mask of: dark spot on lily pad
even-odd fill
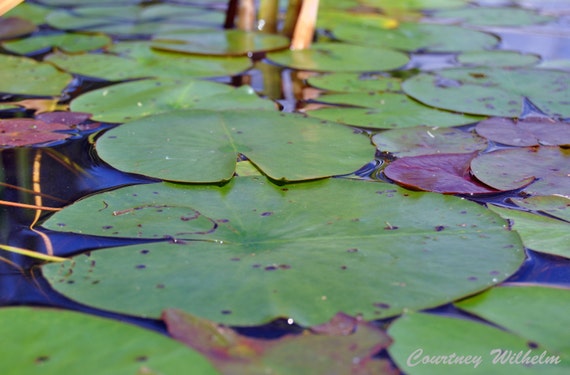
[[[146,268],[146,265],[140,264],[134,267],[138,269],[142,269]]]
[[[143,250],[141,250],[140,253],[144,255],[148,254],[150,251],[151,250],[145,249]]]
[[[359,251],[358,250],[357,248],[352,248],[345,250],[350,253],[354,253]]]
[[[373,306],[383,309],[389,309],[391,306],[389,304],[381,302],[377,302],[379,303],[374,303]]]
[[[49,356],[45,355],[41,355],[41,356],[36,357],[34,361],[37,364],[41,364],[46,362],[50,359]]]
[[[277,267],[275,266],[266,266],[264,269],[268,271],[272,271],[277,270]]]
[[[220,312],[224,315],[228,315],[232,313],[232,311],[230,310],[223,310]]]
[[[266,211],[268,212],[264,212],[260,215],[263,216],[269,216],[273,214],[273,212],[272,212]]]
[[[148,357],[144,355],[140,356],[139,356],[135,358],[135,361],[138,362],[144,362],[148,360]]]

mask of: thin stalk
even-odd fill
[[[302,3],[301,9],[297,20],[292,38],[291,45],[291,50],[301,50],[309,48],[313,39],[316,26],[319,1],[317,0],[304,0]]]
[[[0,244],[0,249],[14,253],[15,253],[38,259],[43,260],[54,262],[62,262],[68,259],[64,258],[40,253],[34,251],[7,245]]]
[[[241,30],[248,31],[253,31],[255,27],[255,21],[256,17],[255,12],[255,5],[254,0],[240,0],[238,7],[238,15],[237,28]]]
[[[282,32],[282,34],[290,38],[293,36],[294,31],[297,20],[302,4],[302,0],[289,0],[288,6],[286,11],[285,20]]]
[[[224,24],[224,28],[226,29],[230,29],[234,28],[235,24],[235,20],[237,12],[239,0],[229,0],[228,5],[226,12],[226,16]]]
[[[279,0],[260,0],[257,24],[257,30],[268,33],[277,33],[277,23],[279,7]]]

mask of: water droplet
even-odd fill
[[[287,319],[287,324],[291,325],[294,324],[294,320],[292,318],[288,318],[290,319]]]

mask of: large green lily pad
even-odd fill
[[[482,323],[471,320],[420,313],[407,314],[395,321],[388,331],[389,335],[394,339],[394,344],[387,349],[398,366],[409,375],[455,375],[482,374],[505,375],[519,374],[523,375],[566,374],[570,371],[568,352],[563,356],[538,343],[529,342],[528,338]],[[548,309],[544,309],[545,316],[531,323],[539,325],[549,316]],[[524,364],[531,361],[535,355],[535,364]],[[518,314],[524,313],[524,309],[514,312]]]
[[[63,310],[21,307],[0,308],[0,334],[6,344],[2,350],[0,365],[0,373],[7,375],[41,375],[82,374],[89,375],[112,374],[175,374],[180,373],[202,375],[218,373],[204,357],[184,345],[157,333],[114,320]]]
[[[282,50],[289,47],[290,40],[284,36],[257,32],[248,32],[241,30],[185,30],[172,33],[160,34],[154,37],[152,46],[159,49],[176,52],[204,55],[241,56],[248,56],[254,53]]]
[[[224,186],[160,183],[132,186],[91,196],[63,209],[44,223],[45,228],[60,231],[127,238],[165,239],[169,241],[94,251],[62,263],[43,265],[43,274],[56,290],[79,302],[99,308],[141,316],[158,317],[165,307],[179,308],[198,316],[233,325],[255,325],[280,317],[287,317],[306,326],[323,323],[340,311],[370,319],[393,316],[406,309],[413,310],[439,305],[476,292],[502,281],[518,269],[525,256],[518,235],[506,229],[503,220],[482,206],[456,197],[407,191],[391,184],[348,179],[330,179],[280,186],[271,183],[263,177],[237,177]]]
[[[321,119],[339,122],[344,124],[377,129],[387,129],[413,127],[422,125],[446,127],[463,125],[479,121],[481,117],[458,114],[439,110],[420,104],[403,94],[383,92],[385,93],[356,93],[323,95],[314,100],[325,103],[357,106],[362,108],[329,108],[307,111],[308,115]]]
[[[512,203],[513,203],[520,207],[530,210],[548,214],[557,218],[570,222],[570,197],[566,197],[553,195],[551,196],[541,196],[529,197],[522,199],[515,199],[511,198]]]
[[[397,78],[389,77],[377,74],[342,73],[330,73],[309,77],[307,81],[309,85],[325,90],[341,92],[373,92],[396,91],[400,91],[401,80]]]
[[[570,78],[570,73],[551,70],[524,68],[517,69],[483,68],[462,68],[439,70],[435,72],[419,74],[407,80],[403,84],[404,91],[415,99],[428,105],[457,112],[504,117],[518,117],[522,109],[523,98],[527,98],[547,114],[555,118],[569,117],[570,90],[568,90],[568,82]]]
[[[63,89],[71,82],[72,78],[70,74],[64,73],[59,71],[49,64],[41,63],[29,58],[11,56],[2,54],[0,57],[0,88],[0,92],[6,93],[27,95],[50,96],[55,96],[60,95]]]
[[[93,120],[115,123],[129,121],[153,114],[157,114],[180,109],[211,107],[212,105],[223,108],[229,109],[233,108],[259,110],[275,110],[275,103],[271,101],[262,99],[250,88],[245,86],[238,89],[224,84],[201,80],[161,79],[150,79],[119,84],[92,91],[79,96],[71,102],[71,109],[75,111],[94,113]]]
[[[24,55],[30,53],[42,50],[48,48],[56,47],[65,52],[74,53],[87,51],[102,48],[112,43],[111,38],[105,35],[96,35],[73,33],[64,33],[51,35],[38,36],[21,40],[3,43],[2,47],[11,52]]]
[[[199,182],[217,182],[229,180],[234,173],[238,154],[244,154],[262,171],[275,180],[303,180],[352,173],[373,159],[374,151],[370,146],[368,138],[360,134],[353,134],[352,130],[336,123],[326,123],[299,115],[274,111],[257,111],[253,117],[250,110],[186,110],[151,116],[127,123],[104,134],[97,142],[97,150],[101,158],[113,166],[123,171],[174,181]]]
[[[471,169],[476,178],[488,185],[500,190],[509,190],[521,187],[521,182],[533,178],[537,180],[523,190],[529,194],[536,195],[546,195],[557,194],[570,197],[570,150],[557,147],[546,147],[542,146],[535,148],[515,148],[496,151],[480,155],[471,161]]]
[[[510,7],[483,7],[477,8],[469,7],[469,8],[438,10],[431,16],[437,18],[445,18],[457,20],[464,24],[479,26],[510,26],[514,27],[530,25],[555,21],[555,17],[539,14],[533,11],[525,9]]]
[[[50,12],[50,9],[39,5],[27,2],[22,2],[3,15],[6,17],[15,17],[26,20],[36,25],[40,25],[44,23],[46,15]]]
[[[191,56],[177,53],[152,50],[150,42],[140,42],[128,42],[116,43],[110,50],[111,54],[89,54],[69,55],[61,53],[55,53],[46,57],[44,61],[49,61],[64,70],[74,73],[114,81],[138,78],[157,77],[168,77],[172,78],[189,77],[213,77],[234,75],[244,71],[253,65],[248,57],[217,57]]]
[[[507,68],[536,65],[540,62],[540,58],[538,55],[530,54],[525,54],[513,51],[495,50],[491,50],[489,51],[474,51],[462,53],[457,57],[457,61],[463,65],[468,66],[502,67]]]
[[[271,53],[267,54],[267,58],[274,63],[295,69],[313,71],[356,72],[372,72],[393,70],[403,66],[408,62],[408,57],[404,54],[393,50],[382,48],[372,48],[342,43],[322,42],[313,44],[309,49],[299,50],[290,50]]]
[[[455,52],[481,50],[492,47],[498,43],[498,39],[492,35],[477,31],[450,25],[427,24],[403,22],[397,28],[389,29],[368,25],[340,24],[331,31],[340,40],[356,44],[376,47],[391,48],[398,50],[409,51],[449,52]]]

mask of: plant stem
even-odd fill
[[[285,22],[283,27],[282,34],[288,37],[292,37],[300,10],[301,8],[302,0],[289,0],[288,6],[285,17]]]
[[[275,33],[277,30],[277,23],[279,7],[279,0],[260,0],[259,13],[258,12],[257,30],[268,33]]]
[[[238,20],[237,25],[238,29],[244,30],[246,31],[250,31],[254,30],[255,26],[255,5],[254,0],[239,0],[238,11]]]
[[[3,0],[5,1],[0,1],[0,16],[1,16],[6,13],[19,4],[23,2],[23,0]]]
[[[292,38],[291,45],[291,50],[300,50],[309,48],[312,42],[316,26],[317,16],[319,4],[319,0],[304,0],[302,3],[301,9],[296,23]]]

